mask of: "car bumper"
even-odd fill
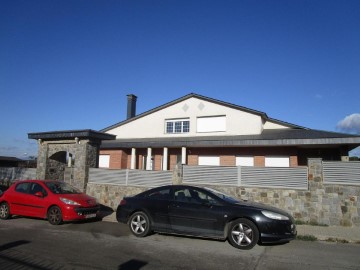
[[[120,206],[118,206],[116,213],[116,217],[117,221],[121,223],[125,223],[125,225],[128,221],[129,213],[127,210]]]
[[[269,222],[265,224],[262,224],[260,239],[261,244],[262,243],[277,243],[288,242],[295,239],[297,234],[297,229],[295,224],[291,221],[272,221],[274,222]]]
[[[96,218],[98,214],[100,209],[99,205],[92,207],[82,207],[66,206],[63,210],[62,208],[63,219],[64,221],[81,220],[93,218]]]

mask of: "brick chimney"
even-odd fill
[[[134,94],[130,94],[128,95],[127,96],[128,101],[127,104],[127,119],[133,118],[136,114],[136,106],[137,96],[133,95]]]

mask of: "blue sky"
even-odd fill
[[[157,1],[153,0],[96,1],[92,0],[53,1],[1,0],[0,5],[0,78],[1,110],[0,155],[15,156],[22,158],[37,154],[36,142],[27,139],[27,133],[58,130],[81,129],[99,130],[125,119],[126,115],[126,95],[132,93],[138,96],[137,113],[141,113],[192,92],[264,112],[270,117],[309,128],[360,134],[360,1],[355,1],[255,0],[220,1],[180,0]]]

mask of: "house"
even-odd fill
[[[23,160],[15,157],[4,156],[0,156],[0,167],[18,167],[21,162],[22,164]]]
[[[310,129],[268,117],[266,113],[192,93],[143,113],[136,115],[136,106],[137,96],[128,94],[127,119],[100,131],[116,135],[116,139],[102,142],[100,149],[99,167],[117,169],[171,170],[178,164],[199,165],[236,166],[260,166],[293,167],[307,165],[307,158],[321,158],[325,160],[349,160],[348,152],[360,145],[360,136]]]

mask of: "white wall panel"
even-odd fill
[[[197,131],[198,133],[205,132],[225,132],[226,130],[226,116],[211,116],[209,117],[201,117],[197,118]]]
[[[99,155],[99,168],[109,168],[110,166],[110,155]]]

